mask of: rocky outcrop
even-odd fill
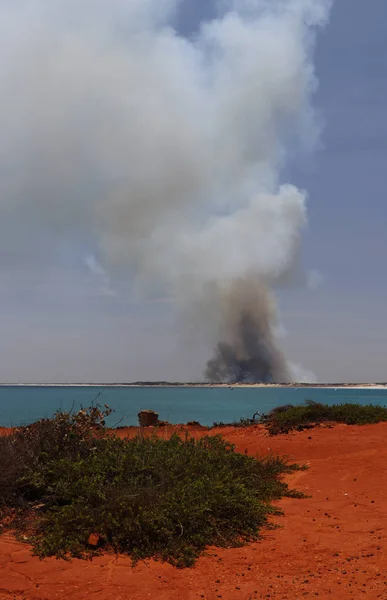
[[[138,418],[140,427],[146,427],[158,425],[159,421],[158,416],[159,418],[159,414],[151,410],[143,410],[138,413]]]

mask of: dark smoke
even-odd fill
[[[269,293],[263,284],[245,280],[237,280],[226,293],[223,313],[221,317],[221,330],[230,339],[219,341],[216,346],[215,356],[208,361],[205,374],[208,380],[215,383],[225,382],[244,383],[262,383],[285,382],[289,380],[289,376],[286,364],[282,354],[276,346],[272,330],[276,316],[275,307]]]

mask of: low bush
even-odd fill
[[[382,406],[368,405],[362,405],[350,403],[340,404],[330,406],[320,403],[307,400],[304,405],[297,406],[289,405],[275,408],[269,413],[261,417],[261,421],[266,427],[271,436],[282,433],[287,433],[292,430],[299,430],[326,422],[337,422],[352,425],[352,424],[361,425],[387,421],[387,408]]]
[[[0,507],[4,525],[27,538],[38,556],[83,557],[91,555],[97,551],[88,544],[89,536],[95,533],[100,546],[130,555],[134,561],[152,557],[168,561],[177,566],[190,566],[208,545],[228,547],[237,546],[258,538],[261,527],[270,526],[270,515],[281,513],[271,502],[284,496],[303,497],[300,493],[290,490],[281,477],[300,468],[272,455],[258,459],[236,453],[234,447],[219,436],[207,437],[197,440],[187,436],[183,439],[176,435],[168,439],[138,436],[134,439],[120,439],[106,431],[104,420],[110,409],[101,412],[97,406],[75,414],[59,412],[53,419],[44,420],[0,439]]]
[[[51,419],[43,419],[28,426],[16,429],[12,435],[0,437],[0,509],[11,505],[15,508],[24,507],[26,496],[23,492],[22,480],[28,472],[32,472],[48,462],[53,463],[62,457],[75,458],[88,455],[96,440],[106,436],[105,419],[112,411],[106,404],[103,410],[98,405],[73,413],[60,411]]]

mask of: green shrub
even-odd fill
[[[368,405],[363,406],[358,404],[347,403],[334,405],[330,406],[308,400],[303,405],[297,406],[289,405],[275,408],[269,413],[261,418],[261,422],[265,425],[271,435],[282,433],[286,433],[292,430],[298,430],[317,425],[326,422],[336,422],[361,425],[387,421],[387,408],[382,406]]]
[[[8,517],[8,526],[27,536],[37,555],[62,557],[91,555],[96,551],[87,545],[90,534],[97,534],[102,547],[129,554],[135,560],[153,557],[168,561],[177,566],[189,566],[210,545],[229,547],[239,545],[258,538],[260,529],[270,524],[270,515],[281,512],[270,503],[284,496],[303,497],[290,489],[281,477],[300,468],[273,456],[257,459],[236,453],[233,446],[217,435],[196,440],[187,436],[183,439],[176,435],[167,440],[154,436],[123,440],[109,434],[104,427],[104,413],[95,407],[74,415],[59,412],[52,420],[45,420],[0,440],[1,461],[4,457],[7,467],[0,477],[0,483],[7,482],[4,489],[0,487],[0,502],[3,506],[3,517]]]
[[[48,461],[54,462],[59,458],[65,456],[72,458],[88,454],[96,439],[106,436],[105,419],[112,411],[106,404],[103,410],[97,405],[86,409],[82,409],[76,413],[58,411],[52,419],[43,419],[26,427],[17,428],[12,435],[0,437],[0,511],[11,504],[17,509],[25,504],[25,497],[32,490],[23,490],[22,479],[27,470],[33,470]]]

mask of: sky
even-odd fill
[[[316,56],[316,69],[320,84],[315,100],[324,122],[321,150],[315,154],[312,164],[296,166],[293,172],[295,182],[305,187],[310,194],[308,231],[304,238],[304,260],[322,275],[322,284],[308,295],[288,293],[283,300],[283,318],[289,333],[284,343],[285,350],[297,360],[306,363],[321,381],[386,381],[387,333],[386,307],[387,293],[386,269],[387,241],[385,230],[387,219],[386,193],[387,189],[386,163],[387,155],[387,41],[383,32],[387,6],[383,0],[372,0],[366,4],[358,0],[341,0],[334,3],[328,27],[319,38]]]
[[[282,175],[288,181],[308,191],[308,226],[302,237],[301,261],[309,278],[309,286],[294,284],[276,289],[281,320],[281,346],[287,358],[313,374],[317,382],[386,381],[387,323],[385,316],[387,285],[385,274],[387,206],[385,200],[387,177],[387,40],[385,33],[387,6],[384,0],[335,0],[328,24],[318,36],[314,63],[319,84],[313,100],[322,127],[318,148],[311,154],[291,156]],[[40,220],[20,209],[15,225],[1,230],[0,283],[0,382],[111,382],[149,379],[200,380],[209,352],[194,322],[181,328],[168,296],[141,298],[134,294],[129,280],[113,280],[96,258],[92,242],[83,231],[74,232],[71,240],[62,235],[60,224],[49,232],[42,230]],[[213,15],[214,8],[208,0],[183,0],[176,18],[176,28],[186,36],[194,36],[200,21]],[[8,261],[7,251],[18,254],[12,241],[16,233],[31,241],[30,252],[20,261],[14,256]]]

